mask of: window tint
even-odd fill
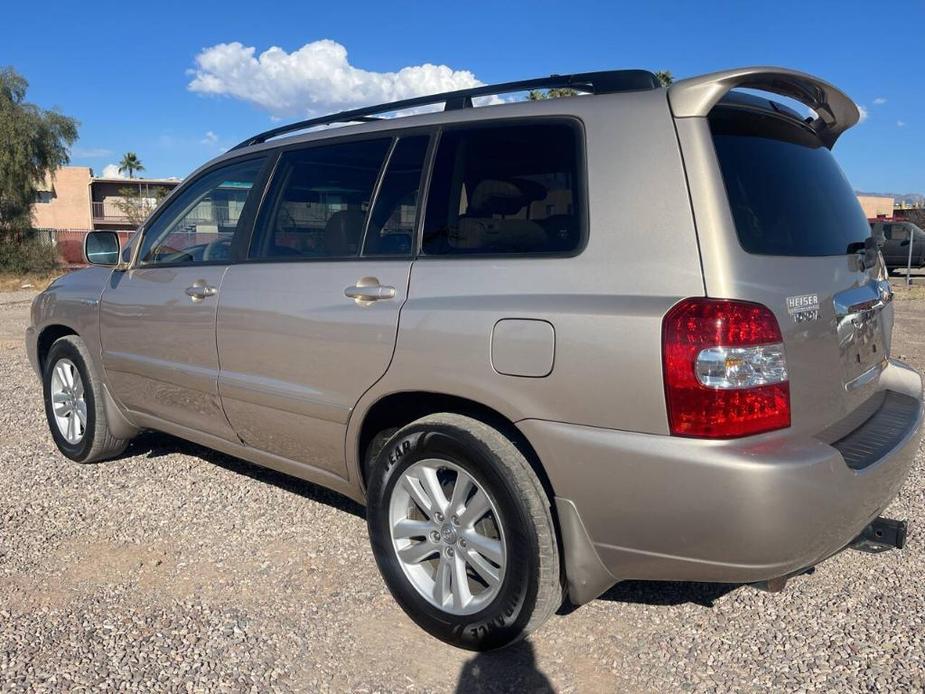
[[[427,254],[503,254],[568,252],[578,248],[581,236],[581,209],[578,185],[578,151],[575,128],[565,124],[511,125],[445,131],[440,140],[431,183],[423,239],[423,251]]]
[[[890,224],[883,225],[884,234],[884,238],[890,240],[893,238],[892,231],[892,225]]]
[[[171,264],[189,264],[230,261],[232,240],[237,230],[246,204],[251,204],[249,194],[265,162],[264,157],[228,165],[206,174],[193,183],[174,200],[169,205],[144,232],[139,258],[142,265]]]
[[[429,140],[428,136],[413,136],[400,138],[392,153],[367,227],[363,255],[410,255],[412,250],[422,168]]]
[[[830,152],[813,133],[780,118],[720,108],[711,115],[710,123],[727,194],[741,245],[748,253],[789,256],[820,256],[846,254],[851,244],[862,242],[870,235],[870,226],[853,190]]]
[[[270,192],[261,212],[248,257],[267,259],[311,257],[349,257],[358,255],[372,194],[391,139],[381,139],[373,141],[355,142],[288,151],[281,156]]]

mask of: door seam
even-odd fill
[[[345,426],[344,445],[345,467],[347,475],[347,481],[353,483],[359,483],[359,479],[353,480],[351,467],[347,459],[348,443],[350,428],[357,406],[363,399],[388,373],[394,361],[397,350],[401,321],[404,307],[410,297],[410,289],[413,267],[417,258],[412,257],[408,269],[404,298],[398,310],[392,349],[389,360],[381,375],[372,382],[360,395],[350,408],[350,412]],[[363,453],[358,451],[358,457]],[[358,461],[361,466],[362,461]]]
[[[219,348],[218,333],[218,316],[222,298],[222,288],[224,284],[225,277],[232,267],[231,265],[227,265],[220,278],[216,304],[214,314],[214,331],[213,336],[217,363],[216,380],[216,389],[219,407],[226,422],[237,440],[244,446],[249,446],[241,437],[229,418],[225,409],[223,396],[221,390],[221,376],[222,372],[221,355]]]

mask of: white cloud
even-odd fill
[[[255,47],[249,47],[237,42],[219,44],[203,49],[195,58],[196,67],[188,72],[192,78],[188,85],[189,90],[198,93],[233,97],[253,104],[267,111],[273,116],[309,116],[448,91],[474,87],[482,84],[471,71],[453,69],[445,65],[427,64],[403,67],[396,72],[374,72],[355,67],[349,63],[346,47],[332,40],[324,39],[309,43],[290,53],[278,47],[272,47],[257,55]]]
[[[864,123],[868,118],[869,114],[867,109],[863,106],[859,104],[856,104],[860,115],[858,123]]]
[[[213,131],[210,130],[206,132],[204,137],[200,141],[201,144],[208,145],[217,145],[219,138]]]
[[[882,105],[886,103],[887,103],[887,99],[883,97],[878,97],[873,100],[873,104],[876,105]]]
[[[905,127],[906,124],[905,121],[899,120],[897,122],[897,127]]]
[[[119,165],[114,163],[105,166],[102,171],[101,178],[128,178],[123,173],[119,171]]]

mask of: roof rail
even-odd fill
[[[352,122],[365,122],[378,120],[375,115],[445,102],[445,111],[473,107],[472,98],[536,89],[569,88],[594,94],[653,89],[661,86],[654,74],[645,70],[635,69],[581,73],[568,75],[551,75],[547,77],[476,87],[468,89],[423,96],[331,114],[277,127],[249,138],[231,149],[234,150],[265,142],[271,138],[321,125]]]

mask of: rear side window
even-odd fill
[[[871,234],[868,222],[852,188],[831,153],[813,133],[783,119],[729,108],[717,108],[710,117],[711,130],[739,240],[744,250],[750,253],[783,256],[823,256],[846,254],[852,244],[862,242]]]
[[[437,151],[430,188],[421,250],[428,255],[472,255],[560,253],[573,251],[579,246],[582,228],[578,163],[578,129],[568,124],[543,123],[454,129],[443,133]]]
[[[375,184],[391,142],[391,138],[322,146],[284,152],[279,161],[270,191],[260,213],[249,255],[251,259],[343,258],[358,256]]]

